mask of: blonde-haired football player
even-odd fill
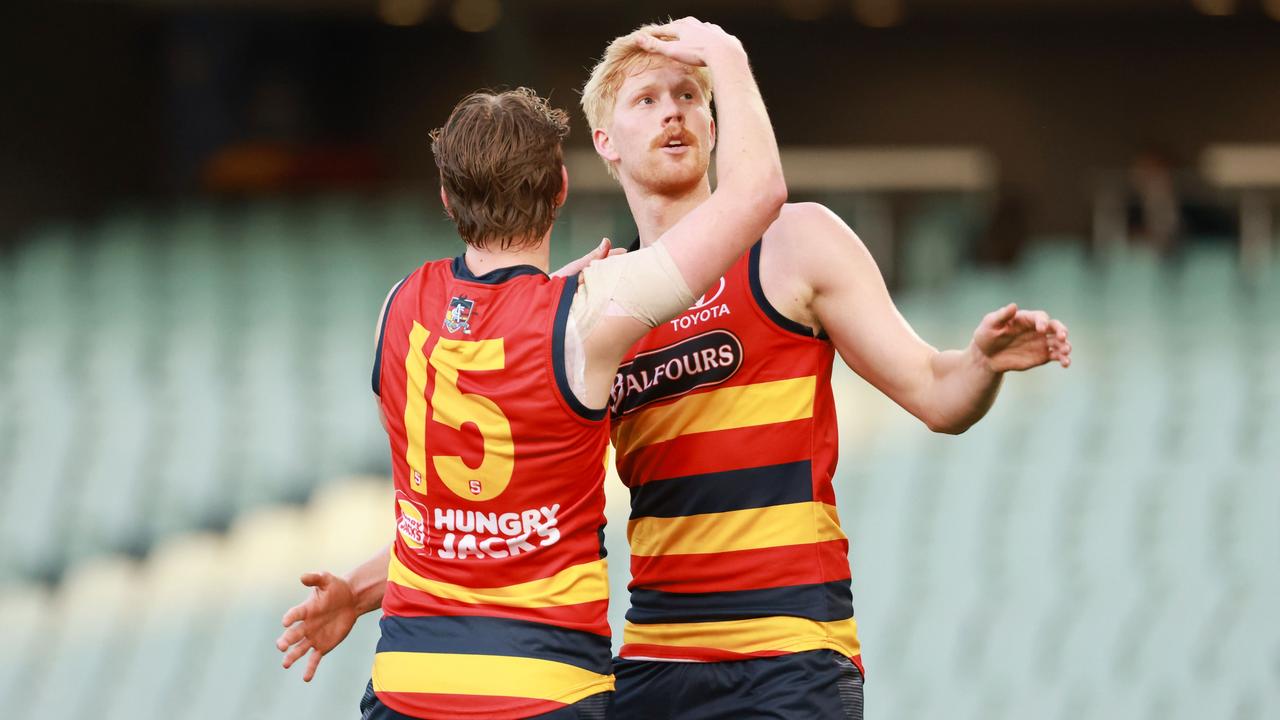
[[[616,718],[861,718],[862,664],[851,595],[847,542],[836,518],[831,480],[834,475],[836,432],[829,373],[836,353],[859,374],[936,432],[960,433],[983,417],[995,399],[1004,373],[1071,359],[1066,327],[1046,314],[1007,305],[983,317],[966,349],[939,351],[919,339],[895,308],[873,259],[852,230],[821,204],[787,204],[756,245],[684,315],[653,329],[624,359],[611,401],[618,469],[631,494],[632,601],[617,662]],[[596,150],[626,194],[643,248],[710,197],[709,162],[718,137],[709,86],[695,58],[652,52],[665,40],[663,28],[647,26],[611,42],[584,87],[582,102]]]

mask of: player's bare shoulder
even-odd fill
[[[812,291],[830,283],[855,283],[867,273],[879,275],[879,270],[863,242],[844,220],[822,204],[810,202],[785,204],[778,219],[765,234],[761,262],[761,275],[784,272],[802,281]]]
[[[778,218],[765,234],[765,244],[776,246],[774,254],[797,258],[797,262],[821,258],[833,252],[848,251],[849,246],[862,247],[862,242],[848,225],[837,215],[821,203],[802,202],[785,204]]]
[[[829,210],[817,203],[788,203],[783,206],[778,217],[765,232],[761,245],[758,270],[761,286],[768,301],[784,316],[809,327],[816,327],[816,319],[810,309],[813,291],[811,259],[822,254],[821,239],[814,236],[822,234],[823,214],[830,214]]]

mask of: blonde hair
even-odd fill
[[[605,127],[611,122],[618,92],[628,76],[647,69],[659,61],[678,62],[642,49],[634,37],[640,32],[664,40],[672,38],[658,32],[659,24],[647,24],[628,34],[616,38],[610,42],[601,58],[596,64],[582,90],[581,105],[591,130]],[[710,73],[707,68],[678,63],[685,68],[697,83],[709,107],[712,100],[712,86]],[[612,163],[605,161],[606,168],[616,180],[617,176]]]

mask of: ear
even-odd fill
[[[715,150],[717,136],[715,119],[714,117],[710,119],[710,149]]]
[[[440,197],[441,201],[446,213],[450,217],[452,217],[452,213],[449,204],[448,197],[442,184],[440,190]]]
[[[555,207],[559,208],[563,206],[567,199],[569,184],[569,178],[566,166],[562,164],[561,168],[562,182],[562,187],[555,199]]]
[[[619,161],[620,157],[614,147],[607,131],[603,129],[594,129],[592,133],[593,144],[598,155],[607,161],[612,163]]]

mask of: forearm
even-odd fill
[[[929,370],[928,393],[921,400],[921,419],[935,432],[954,434],[962,433],[978,421],[989,411],[999,392],[1003,374],[991,370],[985,356],[971,344],[966,350],[948,350],[935,353],[931,358]]]
[[[716,157],[718,185],[708,200],[687,215],[659,239],[669,252],[689,288],[698,295],[718,280],[765,232],[776,219],[786,198],[786,188],[772,128],[744,52],[736,42],[715,47],[706,54],[706,65],[710,69],[718,115]]]
[[[785,185],[775,137],[761,94],[752,74],[746,54],[739,48],[722,48],[708,58],[708,67],[712,74],[716,103],[718,134],[716,165],[719,187],[766,195],[785,194]]]
[[[357,613],[363,614],[380,608],[385,590],[388,572],[390,545],[388,544],[377,553],[353,569],[345,578],[354,593]]]

